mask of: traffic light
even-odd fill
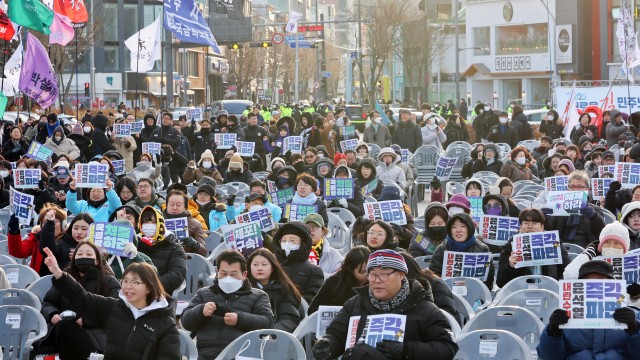
[[[234,50],[238,50],[240,48],[240,44],[236,42],[237,43],[233,43],[231,46],[231,49]]]
[[[254,48],[265,48],[265,49],[272,46],[272,43],[269,41],[261,41],[257,42],[251,42],[249,45],[249,47]]]
[[[265,42],[262,42],[261,46],[264,48],[267,48],[271,46],[271,43],[267,41],[263,41]]]
[[[90,83],[88,82],[86,82],[84,88],[84,95],[86,96],[90,96]]]

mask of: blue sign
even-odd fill
[[[296,44],[295,42],[289,43],[290,48],[296,48],[296,46],[299,48],[310,48],[313,46],[314,42],[305,40],[306,41],[300,41]]]
[[[332,73],[330,72],[324,72],[320,75],[324,78],[330,78],[332,77]]]
[[[350,58],[353,59],[357,59],[358,57],[358,53],[355,51],[354,51],[350,53]]]
[[[194,0],[164,0],[164,27],[171,32],[182,42],[195,43],[210,46],[216,54],[222,54],[215,39],[200,10]]]
[[[285,38],[284,42],[288,44],[291,43],[295,43],[296,39],[295,35],[286,35]],[[305,36],[303,34],[299,34],[298,36],[298,40],[300,41],[304,41],[305,40]]]

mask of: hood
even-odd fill
[[[123,157],[118,151],[114,150],[109,150],[111,151],[107,151],[103,156],[109,158],[109,159],[114,158],[118,159],[119,160],[123,160]]]
[[[318,151],[322,151],[323,153],[328,155],[329,153],[327,149],[324,145],[319,145],[315,147]]]
[[[439,202],[431,202],[426,208],[424,214],[424,218],[425,224],[424,222],[424,226],[426,229],[428,224],[427,220],[429,216],[430,212],[434,211],[436,209],[441,209],[446,213],[448,214],[448,211],[444,204],[443,204]],[[448,220],[448,218],[443,220],[445,220],[446,223]]]
[[[301,118],[304,117],[308,120],[307,121],[306,127],[302,122],[302,121],[300,122],[303,128],[306,129],[313,127],[314,125],[313,117],[311,113],[307,112],[303,112],[301,115]],[[282,121],[282,118],[281,119]]]
[[[312,247],[312,240],[309,227],[304,223],[300,221],[290,221],[279,227],[273,238],[274,242],[275,253],[282,264],[289,261],[298,262],[308,261],[309,254]],[[287,257],[285,252],[281,247],[281,240],[283,236],[288,234],[293,234],[299,236],[301,239],[301,244],[300,249],[293,251]]]
[[[333,177],[336,178],[339,171],[346,172],[349,179],[350,177],[351,179],[351,174],[350,169],[346,166],[342,165],[344,166],[339,166],[335,169],[333,173]]]
[[[470,178],[464,183],[464,187],[465,191],[464,195],[467,196],[466,191],[467,188],[469,184],[474,183],[478,185],[479,185],[482,194],[480,197],[484,196],[485,192],[484,186],[480,180],[474,178]]]
[[[293,118],[289,116],[283,116],[276,122],[276,126],[279,131],[282,126],[286,126],[288,131],[288,135],[295,132],[295,122]]]
[[[277,169],[277,171],[275,174],[276,178],[281,174],[285,172],[289,172],[289,177],[287,183],[292,188],[295,184],[295,180],[298,174],[298,173],[293,166],[287,165]],[[277,179],[276,180],[276,187],[277,185]]]
[[[484,207],[488,202],[489,200],[494,199],[500,202],[502,206],[502,211],[501,216],[509,216],[509,204],[508,202],[502,195],[498,194],[490,194],[483,197],[483,213],[484,211]]]
[[[142,316],[152,311],[156,310],[160,310],[166,313],[173,313],[173,307],[170,303],[175,302],[169,297],[163,297],[159,300],[155,300],[145,308],[138,309],[130,303],[128,302],[121,289],[119,292],[119,297],[126,305],[131,311],[135,319],[137,319]]]
[[[54,130],[53,133],[53,137],[55,137],[56,133],[60,133],[62,137],[63,141],[65,137],[64,128],[63,130],[62,126],[58,125]]]
[[[366,159],[362,159],[360,163],[357,167],[357,179],[361,180],[365,180],[361,178],[361,167],[366,166],[372,169],[372,173],[371,178],[367,181],[371,181],[377,177],[377,173],[375,164],[373,160],[369,158],[364,158]]]
[[[280,138],[285,138],[289,136],[290,134],[290,128],[286,125],[281,125],[277,127],[277,137]],[[285,136],[280,135],[280,131],[283,130],[287,131]]]
[[[492,149],[496,154],[495,158],[496,160],[500,160],[500,154],[501,152],[499,148],[496,144],[490,143],[485,145],[483,153],[488,149]]]
[[[621,222],[626,225],[626,219],[629,214],[633,211],[639,209],[640,209],[640,201],[633,201],[626,204],[622,207],[621,214],[620,222]]]
[[[102,130],[105,131],[108,124],[108,118],[105,116],[101,114],[98,114],[94,119],[94,128],[97,128]]]
[[[157,229],[156,227],[156,234],[151,238],[152,246],[164,240],[167,232],[166,230],[164,218],[160,211],[151,206],[146,206],[140,214],[140,220],[144,215],[144,214],[150,211],[155,213]],[[141,232],[139,237],[146,238]],[[142,229],[142,224],[139,224],[139,228]]]
[[[280,162],[285,166],[287,165],[286,161],[282,158],[280,157],[276,157],[272,159],[270,164],[272,169],[273,169],[273,167],[274,163],[279,161]]]
[[[479,109],[480,110],[482,109],[484,112],[484,108],[485,104],[483,103],[478,103],[474,108],[474,112],[478,115],[480,115]]]
[[[335,168],[333,161],[330,160],[332,159],[326,158],[319,158],[314,165],[313,170],[314,176],[318,179],[325,178],[319,174],[318,169],[321,164],[326,164],[330,167],[329,170],[328,175],[332,174]]]

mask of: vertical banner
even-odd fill
[[[470,206],[471,218],[472,216],[474,222],[480,222],[481,217],[485,214],[484,213],[482,201],[482,197],[468,197],[468,198],[470,202]]]
[[[563,263],[561,255],[559,232],[557,231],[540,232],[534,233],[518,234],[513,236],[512,249],[517,258],[516,268],[520,268],[532,266],[553,265],[558,265]]]
[[[559,326],[564,329],[626,329],[627,325],[616,322],[613,318],[613,314],[616,309],[622,307],[628,297],[626,290],[627,284],[622,280],[560,280],[560,307],[568,312],[569,318],[569,322],[565,325]]]
[[[556,25],[556,64],[573,64],[573,36],[572,27],[571,23],[566,25]]]
[[[520,226],[519,219],[514,217],[483,215],[478,225],[478,233],[482,236],[485,243],[497,246],[503,246],[508,242],[509,238],[516,234],[520,231]]]
[[[490,267],[492,260],[491,253],[473,253],[459,252],[445,251],[441,277],[443,278],[460,277],[469,277],[476,278],[482,281],[486,281],[487,280]]]
[[[13,189],[11,186],[10,191],[10,206],[11,212],[18,218],[20,225],[27,225],[31,223],[32,215],[32,211],[34,204],[34,196],[23,193]]]
[[[436,176],[441,180],[449,180],[450,176],[455,165],[457,161],[457,158],[451,158],[443,156],[440,156],[437,164],[435,177]]]
[[[410,156],[410,151],[407,149],[401,149],[401,162],[406,164],[409,162]]]
[[[355,179],[350,179],[326,178],[324,186],[324,199],[327,200],[342,199],[340,198],[350,199],[354,199],[355,187]]]
[[[404,207],[402,201],[398,200],[391,200],[389,201],[381,201],[373,203],[365,203],[364,206],[365,213],[363,218],[370,220],[381,220],[399,225],[406,225],[407,223],[406,215],[404,211]]]
[[[105,250],[108,253],[117,256],[124,256],[124,246],[128,243],[133,242],[133,238],[135,231],[133,227],[129,224],[119,224],[99,222],[97,223],[92,223],[89,228],[88,241],[93,243],[100,248]]]

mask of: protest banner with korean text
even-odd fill
[[[435,176],[436,176],[441,180],[449,180],[453,169],[458,159],[456,158],[441,156],[438,159]]]
[[[406,225],[407,223],[406,215],[404,211],[404,207],[402,201],[398,200],[391,200],[389,201],[381,201],[373,203],[364,203],[364,209],[365,211],[364,218],[370,220],[382,220],[389,223],[393,223],[399,225]]]
[[[18,219],[21,225],[27,225],[31,223],[32,216],[33,214],[32,210],[34,206],[34,196],[20,192],[16,190],[12,187],[10,187],[10,205],[11,213],[15,215]],[[1,224],[4,226],[7,224]]]
[[[363,343],[375,348],[376,344],[385,340],[393,341],[401,343],[404,341],[406,324],[407,320],[406,315],[396,314],[380,314],[376,315],[367,315],[363,331],[359,339],[355,338],[361,316],[353,316],[350,318],[346,342],[347,349],[350,344]]]
[[[125,160],[112,160],[111,162],[114,168],[114,174],[118,176],[126,174],[125,173]]]
[[[483,242],[497,246],[504,246],[507,242],[509,238],[520,231],[520,226],[519,219],[514,217],[486,215],[483,215],[478,225],[478,234],[483,237]]]
[[[553,191],[547,192],[546,207],[553,209],[553,216],[568,216],[572,213],[578,213],[579,210],[587,206],[588,200],[588,195],[587,191]]]
[[[106,188],[106,181],[108,178],[108,165],[95,162],[85,164],[81,163],[76,164],[74,178],[76,188]]]
[[[320,305],[317,310],[318,314],[318,319],[316,327],[316,338],[320,338],[326,334],[326,330],[331,322],[339,312],[342,308],[342,306],[332,306]]]
[[[613,318],[613,314],[617,308],[622,307],[628,297],[626,291],[627,283],[623,280],[600,279],[596,280],[579,279],[581,280],[560,280],[560,296],[559,307],[567,311],[569,316],[568,324],[559,326],[564,329],[626,329],[627,325],[616,322]]]
[[[263,239],[259,222],[252,222],[250,223],[231,225],[225,225],[221,227],[223,238],[229,248],[239,250],[246,258],[255,250],[263,246]]]
[[[269,192],[268,195],[270,202],[278,206],[282,206],[293,199],[294,193],[294,192],[293,188],[287,188],[279,190],[278,190],[274,192]]]
[[[282,217],[291,221],[303,221],[307,215],[313,214],[318,212],[318,205],[304,205],[287,203],[285,206],[285,210]]]
[[[144,127],[144,121],[137,121],[130,124],[131,126],[131,134],[139,134],[142,130]]]
[[[546,177],[544,180],[545,187],[546,191],[567,191],[568,189],[568,176],[555,176],[551,177]]]
[[[217,133],[215,134],[214,135],[214,140],[217,146],[217,149],[230,149],[235,146],[235,143],[237,139],[237,134],[233,133]]]
[[[36,159],[41,161],[50,162],[53,151],[42,144],[34,140],[31,144],[26,155],[27,157]]]
[[[251,157],[254,155],[255,151],[255,143],[253,142],[249,142],[235,140],[235,146],[237,150],[236,153],[242,157]]]
[[[489,271],[492,261],[491,253],[472,253],[460,252],[446,251],[445,250],[441,276],[442,278],[461,277],[469,277],[476,278],[482,281],[486,281],[488,277]]]
[[[188,217],[173,218],[169,218],[165,217],[165,223],[167,230],[171,231],[179,240],[184,238],[189,237],[188,221]]]
[[[630,188],[636,185],[640,184],[640,163],[632,163],[616,162],[615,167],[616,165],[614,176],[620,183],[624,187]]]
[[[613,267],[613,275],[615,279],[625,280],[628,285],[636,283],[640,280],[640,252],[629,252],[621,256],[605,257],[601,257],[597,258],[609,262]]]
[[[34,169],[20,168],[18,169],[14,169],[13,172],[14,187],[18,189],[37,189],[41,180],[41,168]]]
[[[161,153],[161,148],[162,144],[161,143],[153,142],[143,142],[142,145],[142,154],[146,153],[152,155],[160,155]]]
[[[470,208],[471,216],[474,222],[480,222],[481,218],[484,214],[482,197],[468,197],[468,198],[470,202]]]
[[[353,199],[355,191],[355,180],[351,178],[344,179],[334,178],[325,178],[324,191],[324,199],[327,200],[342,199],[340,198],[349,199]]]
[[[256,222],[260,224],[262,231],[269,231],[275,229],[276,225],[270,212],[268,208],[264,207],[257,208],[258,209],[243,213],[237,215],[235,219],[237,224]]]
[[[116,138],[120,138],[128,136],[132,135],[131,134],[131,128],[130,124],[126,124],[120,123],[118,124],[114,124],[113,128],[114,130],[114,135]]]
[[[357,139],[348,139],[350,140],[346,140],[340,141],[340,146],[342,150],[342,153],[344,153],[348,150],[353,150],[354,152],[356,148],[359,140]]]
[[[553,231],[537,232],[533,233],[517,234],[513,236],[512,249],[517,259],[516,268],[520,268],[532,266],[553,265],[558,265],[563,263],[561,255],[561,245],[558,230]]]
[[[351,125],[353,126],[343,126],[339,127],[339,133],[343,138],[347,138],[357,136],[355,126]]]
[[[605,197],[607,192],[609,191],[610,184],[617,180],[613,178],[591,178],[591,184],[592,196],[595,198]]]
[[[302,152],[302,147],[303,141],[301,136],[289,136],[284,138],[282,153],[286,154],[289,150],[293,154],[301,154]]]
[[[134,228],[129,224],[120,224],[99,222],[97,223],[93,223],[89,226],[88,241],[93,243],[100,248],[105,250],[108,253],[117,256],[125,256],[124,251],[124,246],[128,243],[133,242],[133,237],[135,234]]]

